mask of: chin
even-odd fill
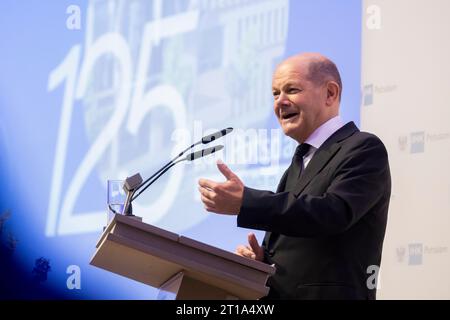
[[[293,139],[299,143],[301,143],[299,140],[299,135],[301,135],[301,133],[298,127],[299,126],[283,126],[282,129],[285,135]]]
[[[294,128],[290,126],[285,126],[283,127],[282,128],[282,129],[285,135],[291,137],[292,139],[296,130],[294,129],[296,128]]]

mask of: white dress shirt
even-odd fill
[[[308,152],[303,158],[304,167],[306,168],[312,158],[317,150],[331,135],[344,126],[343,122],[339,115],[330,119],[319,127],[306,139],[304,143],[311,145],[311,146]]]

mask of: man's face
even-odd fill
[[[285,134],[300,143],[304,142],[314,130],[324,122],[325,116],[326,89],[325,86],[318,86],[307,79],[308,72],[307,62],[302,63],[297,61],[287,61],[280,65],[274,73],[272,85],[274,100],[274,110],[280,124]]]

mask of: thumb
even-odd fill
[[[225,163],[224,163],[220,160],[217,161],[217,166],[219,170],[227,179],[228,180],[230,180],[236,177],[236,175],[227,167]]]
[[[249,233],[248,236],[248,242],[252,249],[254,253],[258,255],[258,254],[261,249],[261,247],[258,242],[254,233]]]

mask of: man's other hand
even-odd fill
[[[259,245],[255,235],[254,233],[249,233],[248,236],[248,241],[249,245],[239,245],[236,249],[236,254],[256,260],[261,261],[263,261],[264,255],[264,249]]]

